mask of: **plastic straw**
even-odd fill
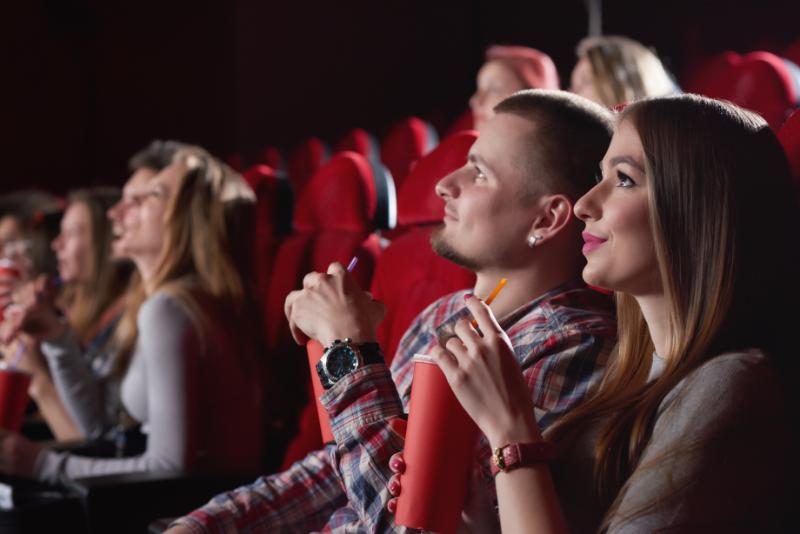
[[[27,349],[26,345],[20,341],[18,345],[17,349],[14,354],[9,363],[9,368],[16,368],[20,362],[23,356]]]
[[[357,265],[359,261],[358,257],[354,256],[350,261],[346,269],[348,273],[353,271],[353,270]]]
[[[500,280],[486,299],[485,302],[486,305],[489,306],[497,296],[506,284],[508,279],[502,277]],[[477,328],[477,322],[474,318],[471,322],[472,328]]]

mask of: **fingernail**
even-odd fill
[[[396,459],[395,459],[390,462],[390,466],[393,471],[399,472],[403,469],[403,464],[400,460]]]
[[[387,502],[387,510],[391,513],[395,513],[397,505],[397,503],[396,499],[392,499]]]
[[[399,487],[399,483],[397,481],[393,480],[389,483],[388,488],[390,493],[394,495],[398,492]]]
[[[472,295],[474,294],[468,293],[464,295],[464,300],[466,301],[474,296]]]

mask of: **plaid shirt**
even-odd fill
[[[390,496],[386,486],[391,475],[388,466],[390,455],[403,450],[406,411],[410,397],[414,353],[428,353],[438,343],[437,326],[451,323],[466,313],[462,291],[444,297],[431,305],[419,315],[402,339],[390,370],[383,364],[368,365],[343,378],[320,398],[330,414],[336,443],[312,453],[282,473],[260,478],[250,485],[217,496],[203,507],[176,522],[195,532],[393,532],[398,530],[385,506]],[[577,281],[552,290],[523,306],[501,321],[509,337],[531,392],[540,427],[545,430],[553,420],[574,406],[599,378],[616,337],[616,325],[610,299]],[[487,440],[482,436],[476,452],[475,472],[494,501],[496,496],[489,465],[491,453]]]

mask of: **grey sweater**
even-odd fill
[[[156,293],[143,304],[137,317],[139,337],[130,365],[121,386],[122,401],[130,414],[143,424],[143,430],[149,435],[145,454],[136,457],[112,459],[86,458],[45,450],[37,458],[34,475],[38,479],[51,482],[65,479],[138,471],[201,469],[235,472],[252,471],[260,469],[263,447],[263,408],[260,376],[234,339],[235,332],[215,324],[200,332],[183,304],[176,299],[163,293]]]
[[[611,520],[609,532],[620,533],[654,532],[658,530],[693,531],[773,531],[779,514],[777,499],[790,456],[788,410],[780,396],[777,376],[766,357],[758,351],[719,355],[707,362],[676,386],[663,400],[641,461],[618,496],[620,505]],[[581,437],[569,456],[553,466],[553,474],[564,514],[572,532],[596,532],[604,513],[594,489],[593,472],[593,451],[598,429],[592,427]],[[664,362],[655,356],[650,379],[660,374]]]

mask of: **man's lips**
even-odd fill
[[[450,210],[446,207],[445,206],[444,215],[444,219],[447,220],[447,219],[452,220],[458,220],[458,218],[452,210]]]
[[[585,243],[581,251],[585,254],[594,250],[600,246],[607,241],[607,239],[598,237],[585,231],[581,233]]]

